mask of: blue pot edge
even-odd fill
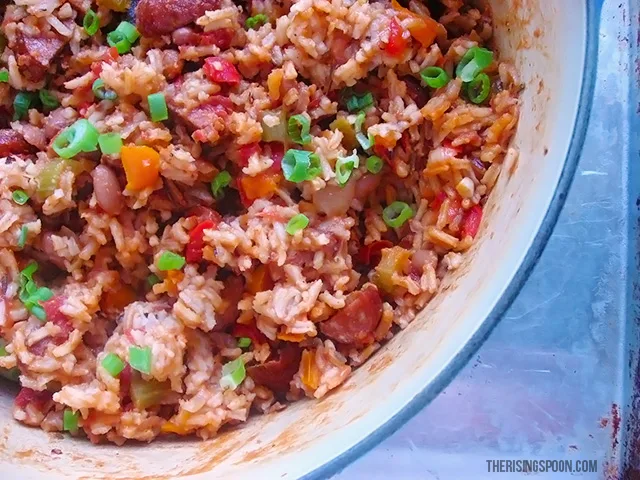
[[[566,161],[553,197],[539,230],[530,248],[517,271],[494,308],[469,341],[456,355],[447,367],[421,392],[413,398],[395,415],[365,438],[338,456],[307,474],[303,475],[300,479],[309,480],[327,478],[342,470],[394,433],[432,401],[451,381],[469,361],[497,325],[517,296],[540,258],[553,231],[565,202],[575,174],[586,136],[591,111],[597,71],[600,15],[604,0],[589,0],[587,4],[587,38],[583,76],[578,110]]]

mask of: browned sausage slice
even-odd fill
[[[299,367],[302,352],[298,346],[288,342],[279,352],[279,358],[265,362],[264,364],[248,367],[247,372],[256,384],[264,386],[277,393],[286,393],[289,389],[289,384]]]
[[[13,47],[17,55],[17,62],[20,68],[21,73],[33,82],[37,82],[43,79],[52,61],[65,45],[66,41],[61,36],[51,33],[46,36],[29,36],[22,34],[18,35],[17,39]]]
[[[156,36],[170,34],[177,29],[193,22],[208,10],[215,10],[219,8],[220,4],[220,0],[139,0],[136,10],[136,22],[138,30],[145,36]]]
[[[224,311],[216,315],[216,324],[213,329],[213,331],[221,331],[236,321],[238,317],[238,302],[242,299],[244,288],[244,283],[241,277],[231,276],[226,281],[226,285],[222,293],[222,298],[227,304]]]
[[[369,343],[373,340],[373,333],[381,318],[382,312],[382,301],[376,286],[368,285],[361,290],[351,293],[347,298],[345,306],[332,317],[320,325],[321,332],[328,337],[343,344],[355,344],[359,345]]]
[[[0,158],[6,157],[13,154],[29,153],[31,151],[31,147],[25,140],[21,134],[11,129],[0,129]]]

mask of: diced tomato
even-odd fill
[[[16,406],[22,409],[26,408],[28,405],[32,404],[40,409],[44,408],[45,404],[51,399],[52,393],[46,390],[42,391],[37,391],[29,388],[23,387],[15,398],[14,402]]]
[[[453,198],[455,199],[450,199],[448,214],[449,219],[451,220],[462,213],[461,199],[458,197]]]
[[[477,234],[482,220],[483,210],[481,206],[475,205],[468,210],[464,218],[462,226],[462,236],[463,238],[468,235],[474,238]]]
[[[206,104],[211,106],[213,111],[220,116],[225,116],[232,112],[234,108],[234,105],[230,98],[222,95],[215,95],[210,97],[206,103]]]
[[[204,230],[214,228],[218,225],[211,220],[205,220],[194,227],[189,234],[190,238],[185,251],[185,257],[188,263],[196,263],[202,260],[204,244]]]
[[[85,101],[87,102],[82,102],[77,108],[78,112],[80,116],[85,117],[87,113],[88,108],[92,106],[94,102]]]
[[[400,24],[395,17],[390,21],[389,33],[389,37],[388,42],[384,50],[389,54],[393,56],[399,56],[403,54],[406,50],[408,45],[408,40],[404,36],[404,30]]]
[[[58,295],[43,303],[42,304],[46,314],[47,321],[57,325],[61,330],[60,336],[65,341],[73,330],[73,327],[69,320],[60,310],[65,301],[65,297]]]
[[[197,217],[200,222],[207,220],[213,221],[216,226],[222,219],[219,213],[212,209],[201,205],[198,205],[191,208],[187,211],[187,217]]]
[[[260,146],[258,142],[254,143],[248,144],[238,147],[238,157],[239,165],[243,167],[248,166],[248,162],[250,157],[257,153],[260,153]]]
[[[439,210],[447,196],[445,192],[444,191],[440,191],[435,197],[433,201],[431,203],[431,207],[435,210]]]
[[[251,339],[253,344],[263,344],[268,342],[267,337],[259,330],[255,324],[251,324],[249,325],[237,323],[233,328],[232,335],[237,338],[243,337],[247,337]]]
[[[386,163],[391,165],[391,151],[384,146],[384,145],[376,143],[373,147],[373,150],[376,155],[383,159]]]
[[[379,241],[375,241],[367,245],[362,246],[355,257],[356,261],[364,265],[370,265],[374,266],[378,264],[381,258],[381,250],[385,248],[389,248],[393,246],[393,243],[387,240],[381,240]]]
[[[100,61],[94,62],[91,66],[91,71],[98,77],[102,71],[104,61],[105,62],[110,64],[118,60],[120,56],[117,50],[117,47],[110,47],[105,53],[102,57]]]
[[[270,142],[268,145],[271,151],[271,158],[273,162],[271,169],[272,170],[279,172],[282,170],[282,160],[284,156],[284,144],[279,142]]]
[[[234,36],[234,32],[233,29],[227,28],[222,28],[213,31],[204,33],[199,36],[199,44],[204,46],[205,45],[214,45],[218,47],[223,50],[228,49],[230,46]]]
[[[120,382],[120,398],[124,400],[125,398],[129,398],[130,394],[130,388],[132,376],[132,370],[129,364],[127,363],[122,371],[119,375],[118,378]]]
[[[241,79],[241,76],[234,65],[225,59],[218,57],[210,57],[205,60],[204,72],[211,81],[218,83],[228,83],[234,85],[239,83]]]

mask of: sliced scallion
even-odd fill
[[[54,109],[59,106],[59,102],[57,98],[49,91],[43,89],[38,92],[39,98],[43,106],[47,109]]]
[[[149,107],[150,113],[152,121],[157,122],[163,121],[168,119],[168,110],[164,92],[158,92],[147,96]]]
[[[239,348],[246,348],[250,346],[252,342],[250,338],[246,337],[241,337],[237,339],[237,344]]]
[[[448,84],[449,80],[450,80],[449,76],[445,70],[439,67],[432,66],[424,69],[420,72],[421,80],[427,85],[432,88],[441,88]]]
[[[376,156],[371,156],[367,158],[366,163],[366,167],[369,172],[375,174],[379,173],[382,170],[383,166],[383,161],[380,157]]]
[[[228,171],[224,170],[224,171],[219,172],[211,183],[211,189],[212,193],[217,200],[222,197],[224,193],[224,189],[230,184],[231,180],[231,176]]]
[[[132,45],[127,39],[124,34],[116,30],[111,32],[107,34],[107,42],[109,46],[116,48],[119,54],[124,54],[130,51]]]
[[[147,374],[151,374],[151,361],[152,353],[150,347],[141,348],[134,346],[129,346],[129,363],[132,368],[142,373]]]
[[[474,46],[467,51],[460,61],[456,69],[456,76],[461,79],[464,83],[468,83],[474,80],[476,76],[491,64],[493,60],[493,52],[484,48]]]
[[[335,167],[336,180],[339,185],[342,186],[346,185],[354,169],[359,167],[359,156],[355,153],[347,157],[338,157]]]
[[[90,36],[95,35],[99,29],[100,24],[99,23],[99,18],[96,12],[90,9],[86,13],[83,19],[83,27],[86,33]]]
[[[319,157],[315,154],[311,152],[302,150],[290,149],[285,154],[282,161],[282,168],[285,179],[289,181],[297,183],[313,179],[319,175],[321,171]]]
[[[121,33],[127,39],[130,44],[132,44],[136,42],[140,36],[140,33],[134,25],[126,21],[122,21],[114,31]]]
[[[74,412],[70,409],[65,409],[63,415],[63,430],[68,431],[74,433],[78,430],[79,420],[79,416],[78,412]]]
[[[152,274],[147,277],[147,282],[150,287],[152,287],[157,284],[161,282],[160,278],[157,275],[153,274]]]
[[[81,119],[65,129],[57,135],[53,142],[53,150],[62,158],[69,159],[81,152],[91,152],[97,150],[99,133],[95,127],[86,119]]]
[[[245,22],[245,25],[247,29],[255,29],[260,26],[264,24],[268,23],[269,20],[268,17],[264,14],[261,13],[248,18]]]
[[[294,236],[297,232],[302,230],[307,227],[309,223],[309,219],[305,214],[299,213],[292,217],[288,222],[285,228],[286,232],[290,235]]]
[[[485,73],[480,73],[468,84],[467,89],[467,93],[468,97],[472,102],[476,104],[480,104],[484,102],[488,97],[490,92],[491,86],[491,82],[489,76]]]
[[[389,227],[396,228],[400,227],[408,220],[413,217],[413,211],[407,203],[399,201],[395,201],[383,210],[383,220]]]
[[[179,270],[185,265],[186,261],[184,257],[173,252],[165,251],[161,255],[157,263],[158,268],[160,271]]]
[[[9,73],[8,71],[3,69],[4,70],[0,70],[0,83],[8,83],[9,79]]]
[[[311,143],[312,138],[310,134],[310,121],[304,114],[298,114],[289,118],[288,123],[288,133],[289,137],[293,142],[304,145]]]
[[[242,358],[238,356],[238,358],[222,366],[222,375],[220,379],[220,384],[221,388],[235,390],[242,382],[246,376],[245,366]]]
[[[28,228],[26,225],[22,225],[18,240],[18,247],[22,249],[25,246],[28,235]]]
[[[115,91],[110,90],[106,88],[104,81],[99,78],[94,81],[92,86],[92,90],[96,98],[103,100],[111,100],[109,101],[117,100],[118,96]]]
[[[122,148],[123,144],[120,134],[115,132],[100,134],[98,138],[98,142],[100,149],[102,153],[108,155],[112,155],[119,154]]]
[[[26,204],[29,199],[29,197],[27,193],[22,190],[16,190],[12,192],[12,198],[15,203],[19,205],[22,205]]]
[[[373,105],[374,101],[373,96],[371,92],[367,92],[360,96],[356,94],[351,95],[346,102],[347,109],[351,112],[355,112],[363,110]]]
[[[36,96],[35,92],[18,92],[15,97],[13,103],[14,111],[14,115],[13,117],[14,121],[22,119],[25,116],[35,100]]]

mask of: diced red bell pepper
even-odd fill
[[[374,266],[378,264],[381,258],[381,250],[385,248],[389,248],[393,246],[393,243],[387,240],[381,240],[379,241],[375,241],[367,245],[362,246],[355,257],[356,261],[364,265],[370,265]]]
[[[254,143],[248,144],[238,147],[238,157],[239,165],[243,167],[249,166],[248,165],[249,158],[255,154],[260,152],[260,146],[258,142]]]
[[[60,338],[66,340],[73,330],[73,327],[69,320],[60,310],[65,301],[65,297],[58,295],[41,304],[45,311],[47,320],[61,328],[61,333],[55,338]]]
[[[389,32],[389,38],[385,50],[389,55],[395,56],[399,56],[403,54],[406,50],[408,45],[408,40],[404,36],[404,30],[395,17],[390,21]]]
[[[243,337],[247,337],[251,339],[254,345],[267,343],[268,341],[267,337],[259,330],[255,324],[249,324],[251,325],[237,323],[233,326],[232,335],[237,338]]]
[[[444,191],[440,191],[436,195],[434,199],[431,203],[431,207],[435,210],[439,210],[441,207],[444,201],[447,197],[446,193]]]
[[[27,387],[23,387],[15,398],[14,402],[16,406],[23,409],[27,406],[31,404],[35,405],[36,407],[40,409],[44,408],[45,404],[51,399],[52,393],[46,390],[42,391],[37,391]]]
[[[269,145],[271,152],[271,159],[273,160],[273,164],[270,169],[279,173],[282,169],[282,160],[284,156],[284,144],[280,142],[271,142],[267,144]]]
[[[203,68],[206,75],[211,81],[218,83],[226,83],[234,85],[238,84],[241,80],[241,76],[234,65],[225,59],[218,57],[210,57],[205,60],[205,64]]]
[[[391,150],[390,150],[383,145],[381,144],[374,144],[373,149],[374,153],[385,161],[387,164],[391,165]]]
[[[190,240],[186,246],[185,255],[187,262],[192,263],[196,263],[201,261],[203,256],[204,240],[204,230],[214,228],[218,225],[211,220],[205,220],[194,227],[190,232]]]
[[[475,205],[468,210],[464,218],[462,226],[462,238],[468,235],[474,238],[477,234],[482,220],[483,210],[481,206]]]

